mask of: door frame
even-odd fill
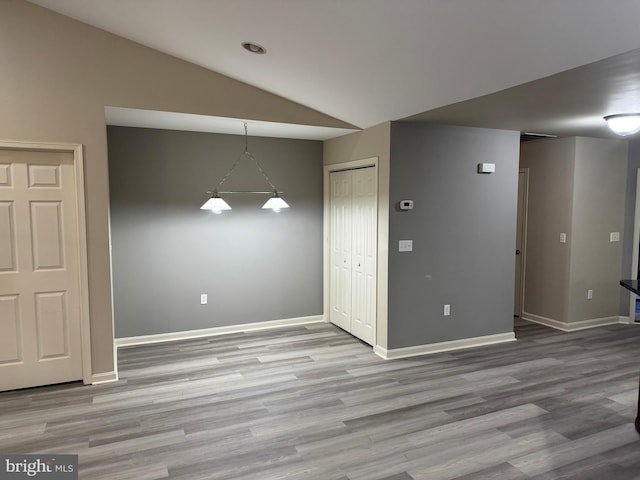
[[[323,234],[324,238],[323,245],[323,302],[324,320],[329,323],[330,305],[330,241],[331,237],[330,220],[330,173],[338,171],[350,170],[361,168],[372,167],[376,169],[377,201],[379,201],[380,191],[380,185],[378,175],[378,157],[372,157],[363,159],[327,165],[324,166],[323,187],[324,208],[323,209]],[[379,344],[377,336],[378,332],[379,310],[380,306],[376,296],[376,318],[374,323],[373,342],[374,349]],[[379,258],[377,258],[376,265],[376,290],[378,293],[381,280],[380,276],[381,272]],[[380,247],[379,242],[379,227],[377,224],[376,231],[376,241],[377,251]],[[380,213],[378,207],[377,222],[379,224]]]
[[[638,264],[640,255],[639,253],[640,249],[639,245],[640,239],[640,167],[636,171],[636,192],[634,218],[633,229],[633,243],[632,256],[631,279],[638,279]],[[633,292],[629,292],[629,314],[627,318],[627,323],[631,324],[635,324],[635,308],[637,294],[636,296]]]
[[[524,190],[522,212],[517,211],[517,215],[522,214],[521,222],[522,232],[521,258],[520,281],[520,290],[519,294],[520,304],[520,308],[519,317],[521,318],[524,311],[525,285],[526,262],[527,230],[528,208],[529,178],[529,167],[520,167],[518,170],[518,176],[522,173],[524,173],[524,179],[523,186]]]
[[[84,384],[92,384],[89,300],[87,239],[86,222],[86,212],[84,190],[85,181],[84,176],[84,157],[82,144],[38,142],[0,140],[0,150],[24,150],[46,152],[67,152],[73,154],[73,161],[75,181],[75,194],[77,213],[76,233],[78,241],[78,265],[80,325],[83,380]]]

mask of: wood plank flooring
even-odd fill
[[[640,479],[640,437],[634,428],[640,367],[640,327],[617,325],[564,334],[529,322],[517,321],[518,342],[394,361],[381,360],[365,345],[328,323],[121,349],[119,355],[120,382],[94,386],[71,384],[0,393],[0,453],[79,453],[80,479],[298,480],[463,480]]]

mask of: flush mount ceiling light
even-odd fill
[[[605,116],[604,119],[607,123],[609,128],[615,133],[622,136],[632,135],[640,130],[640,113],[631,113],[629,114],[618,114]]]
[[[257,54],[266,54],[266,49],[260,45],[252,42],[243,42],[242,45],[244,49],[252,53]]]
[[[245,147],[244,152],[240,155],[231,167],[212,191],[206,192],[212,196],[199,208],[206,210],[210,210],[214,213],[219,214],[224,210],[230,210],[232,209],[224,199],[219,196],[222,194],[262,194],[271,195],[262,208],[266,209],[270,209],[277,213],[282,209],[290,207],[280,196],[283,192],[279,191],[271,181],[263,168],[257,160],[248,150],[248,136],[247,123],[244,121]],[[253,162],[270,187],[270,191],[219,191],[224,183],[236,169],[241,161],[245,158]]]

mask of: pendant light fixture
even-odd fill
[[[618,114],[605,116],[604,119],[607,123],[608,127],[615,133],[622,136],[631,135],[640,131],[640,114],[636,113],[631,113],[627,114]]]
[[[277,189],[261,165],[257,160],[248,150],[248,136],[247,123],[244,121],[245,147],[244,151],[237,159],[213,190],[208,192],[211,196],[200,208],[204,210],[210,210],[214,213],[219,214],[223,211],[232,209],[230,205],[219,195],[234,194],[262,194],[271,195],[262,208],[265,209],[270,209],[277,213],[282,209],[290,207],[280,196],[283,192],[277,190]],[[219,191],[224,183],[233,173],[243,158],[247,158],[253,162],[270,187],[270,191]]]

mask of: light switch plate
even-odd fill
[[[496,169],[495,163],[479,163],[477,169],[478,173],[484,173],[488,174],[495,173]]]
[[[619,242],[620,240],[620,232],[611,232],[610,235],[610,242]]]
[[[412,240],[399,240],[399,252],[408,252],[412,251]]]
[[[560,243],[566,243],[567,239],[566,233],[560,233]]]

